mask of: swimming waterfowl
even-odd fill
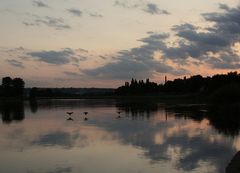
[[[72,112],[65,112],[69,115],[72,115],[74,113]]]
[[[70,121],[73,121],[73,118],[70,117],[66,120]]]

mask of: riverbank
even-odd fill
[[[12,101],[31,100],[43,100],[64,99],[68,100],[75,99],[107,99],[126,100],[133,101],[144,100],[161,101],[166,102],[170,101],[179,102],[198,102],[202,103],[205,102],[206,99],[198,94],[194,93],[182,94],[176,94],[158,93],[158,94],[138,95],[118,96],[120,95],[104,95],[78,96],[74,96],[54,97],[45,97],[27,98],[28,97],[20,98],[12,98],[14,97],[8,98],[4,97],[0,98],[0,101]]]
[[[239,173],[240,171],[240,151],[237,153],[236,154],[233,158],[228,165],[226,169],[226,173]]]

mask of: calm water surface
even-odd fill
[[[2,120],[0,127],[0,172],[3,173],[161,173],[179,173],[183,172],[196,173],[223,173],[228,163],[236,152],[240,149],[240,140],[238,124],[226,126],[226,123],[215,121],[215,118],[208,118],[209,111],[204,106],[194,105],[168,105],[160,103],[145,101],[131,102],[111,100],[59,100],[43,101],[18,103],[2,103],[0,107],[0,112]],[[67,121],[67,111],[74,111],[72,117],[75,121]],[[87,116],[89,121],[83,121],[85,111],[89,112]],[[121,118],[117,119],[119,110]]]

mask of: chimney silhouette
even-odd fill
[[[167,82],[167,76],[165,76],[165,85]]]

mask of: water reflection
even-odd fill
[[[20,121],[24,120],[24,106],[23,101],[2,101],[4,102],[0,102],[0,111],[2,119],[2,122],[8,124],[14,121]]]
[[[133,173],[142,172],[162,172],[177,173],[175,172],[219,173],[224,172],[226,166],[231,158],[240,148],[240,138],[236,132],[239,130],[239,126],[230,127],[218,126],[214,118],[220,116],[203,105],[166,105],[148,101],[142,102],[115,100],[97,100],[94,104],[94,100],[52,100],[34,102],[25,105],[25,121],[7,126],[0,125],[0,150],[3,154],[0,158],[0,162],[4,164],[0,168],[0,172],[30,172],[34,173],[57,172],[102,172],[106,173],[115,172],[129,172]],[[74,111],[73,115],[74,121],[66,121],[66,111]],[[83,112],[88,111],[89,121],[83,121]],[[117,114],[120,110],[122,118],[116,119]],[[10,161],[16,164],[15,169],[9,165]],[[1,107],[1,113],[3,118],[3,113],[6,108]],[[228,129],[223,131],[219,129]]]
[[[234,105],[213,105],[209,107],[209,116],[210,124],[216,128],[219,132],[227,135],[236,136],[239,134],[240,126],[240,105],[236,104],[232,104]]]
[[[236,136],[239,134],[240,126],[240,106],[238,105],[228,105],[224,104],[226,105],[176,105],[167,107],[166,110],[172,114],[173,112],[176,117],[184,117],[185,119],[189,118],[195,121],[201,122],[199,121],[201,121],[205,118],[209,120],[210,125],[214,127],[218,132],[223,134],[227,136]]]
[[[29,105],[32,113],[36,113],[38,110],[38,103],[36,99],[33,99],[29,100]]]
[[[71,148],[73,145],[73,141],[79,136],[72,137],[69,133],[60,131],[56,132],[55,132],[44,135],[41,135],[39,138],[32,142],[32,145],[36,145],[49,146],[62,146],[67,148]]]
[[[120,112],[124,112],[125,113],[127,117],[131,117],[131,118],[136,120],[137,119],[149,119],[151,114],[152,114],[158,111],[159,107],[158,108],[158,103],[150,100],[139,101],[125,100],[118,100],[116,104],[116,106]]]
[[[185,119],[193,119],[195,121],[201,122],[203,119],[207,117],[207,114],[206,105],[196,104],[181,104],[177,105],[169,105],[166,107],[166,111],[170,114],[174,114],[174,116],[179,117],[183,117]]]
[[[209,125],[209,120],[206,119],[207,115],[205,110],[203,110],[203,106],[190,105],[186,106],[170,106],[164,113],[168,118],[164,119],[162,114],[161,114],[157,123],[155,118],[153,123],[147,123],[137,122],[139,123],[126,122],[120,125],[119,122],[114,122],[106,127],[108,131],[116,132],[119,134],[120,138],[124,144],[131,144],[141,148],[145,151],[144,155],[154,163],[161,161],[168,162],[174,162],[175,167],[186,172],[194,171],[204,165],[211,172],[223,172],[226,164],[236,150],[237,149],[231,147],[232,145],[233,139],[226,138],[216,133]],[[128,103],[127,112],[129,116],[129,110],[135,110],[130,113],[131,116],[135,117],[136,110],[135,103],[132,108]],[[149,113],[145,113],[149,118],[157,109]],[[104,124],[102,125],[98,123],[98,126],[104,126]],[[178,119],[178,117],[183,117],[183,119]],[[148,112],[149,108],[145,111]],[[141,110],[142,107],[138,108]]]

